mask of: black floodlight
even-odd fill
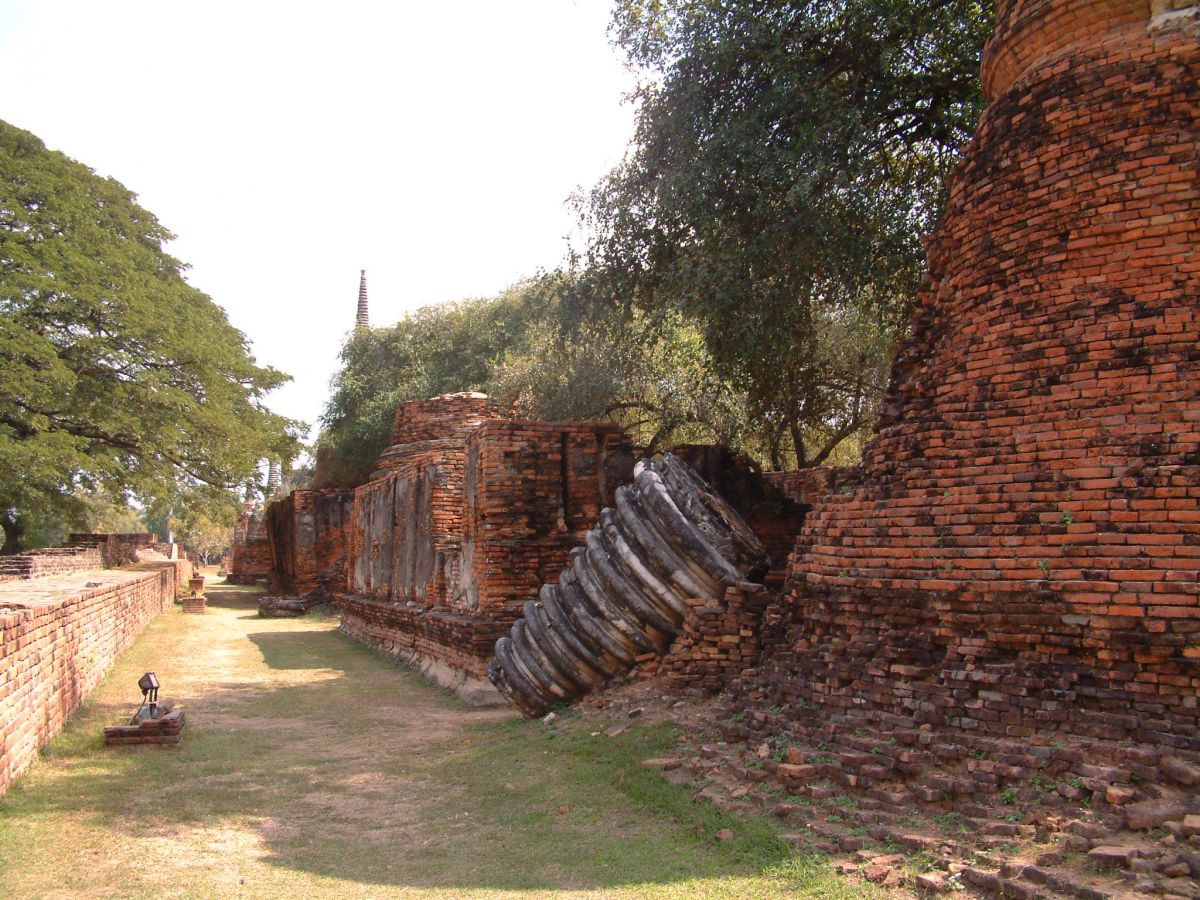
[[[151,672],[146,672],[139,680],[138,685],[143,695],[143,703],[149,701],[149,718],[157,718],[157,706],[158,692],[160,685],[155,673]]]

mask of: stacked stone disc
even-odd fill
[[[571,565],[556,584],[542,585],[538,600],[527,602],[510,635],[499,640],[487,675],[503,695],[527,717],[542,715],[555,703],[579,698],[633,668],[640,656],[663,653],[680,627],[689,598],[719,599],[728,586],[744,581],[768,564],[764,547],[734,509],[681,460],[669,454],[656,461],[643,461],[636,466],[634,482],[617,490],[615,507],[602,510],[599,524],[586,536],[586,545],[571,551]]]

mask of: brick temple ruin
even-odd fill
[[[990,104],[952,179],[945,222],[927,246],[929,266],[909,338],[895,361],[878,434],[859,467],[814,506],[792,559],[787,591],[768,636],[770,695],[785,705],[816,702],[821,709],[883,722],[925,723],[980,734],[1025,737],[1039,729],[1200,749],[1200,169],[1200,49],[1195,4],[1121,0],[1011,0],[999,3],[996,32],[984,55],[983,78]]]
[[[247,503],[234,530],[231,550],[227,559],[222,560],[222,569],[227,582],[234,584],[246,584],[267,583],[272,579],[273,563],[266,521],[260,511],[255,510],[253,504]]]

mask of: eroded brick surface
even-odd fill
[[[993,99],[953,181],[946,222],[928,246],[929,266],[911,336],[896,361],[878,436],[855,475],[815,505],[792,558],[786,601],[769,620],[770,682],[777,701],[820,705],[826,714],[874,711],[897,727],[922,723],[985,735],[1020,737],[1040,728],[1108,739],[1134,738],[1198,750],[1200,659],[1200,197],[1197,113],[1200,108],[1200,48],[1195,17],[1148,28],[1149,4],[1115,0],[1017,0],[1000,6],[998,31],[984,65]]]
[[[224,567],[226,571],[226,580],[233,584],[253,584],[259,582],[266,582],[270,579],[272,570],[271,544],[268,535],[266,522],[263,516],[255,516],[249,510],[243,514],[235,530],[233,546],[227,563]]]
[[[117,534],[96,534],[74,533],[69,535],[67,544],[63,546],[42,548],[10,556],[0,557],[0,582],[31,579],[67,574],[108,567],[115,567],[162,556],[172,558],[177,554],[173,546],[156,541],[154,535],[147,533]]]
[[[267,512],[267,535],[271,564],[271,593],[304,596],[314,591],[330,593],[343,590],[346,577],[347,529],[349,509],[353,499],[352,491],[328,490],[313,491],[297,490],[269,505]]]
[[[457,394],[400,404],[392,445],[381,457],[371,481],[355,490],[344,508],[345,574],[338,600],[344,631],[390,653],[436,661],[481,678],[496,643],[544,583],[556,581],[571,548],[578,545],[618,486],[631,476],[633,458],[628,440],[616,426],[515,420],[489,399],[479,394]]]

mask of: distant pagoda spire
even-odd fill
[[[268,466],[268,481],[267,479],[268,494],[273,494],[276,489],[280,486],[281,480],[281,465],[279,461],[275,460],[270,460]]]
[[[360,270],[360,280],[355,330],[357,332],[369,329],[368,300],[366,273],[365,269]]]

